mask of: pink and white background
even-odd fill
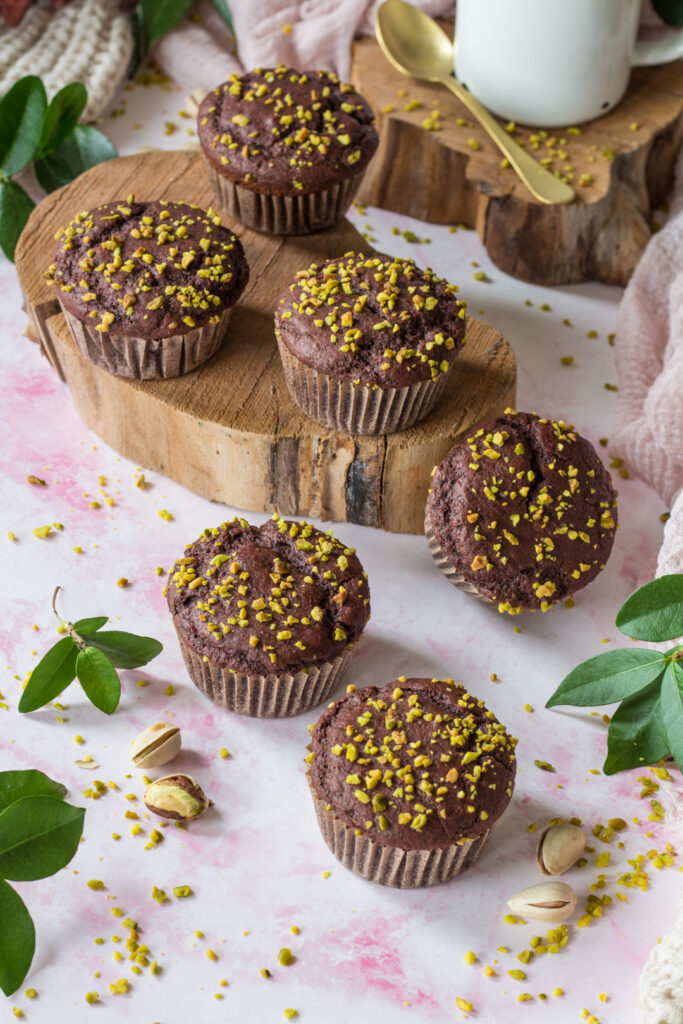
[[[646,857],[677,840],[665,822],[647,820],[652,808],[637,777],[647,775],[661,786],[653,796],[667,806],[671,783],[639,770],[608,779],[601,774],[607,725],[589,711],[544,711],[543,704],[565,673],[582,659],[627,642],[614,628],[614,612],[654,562],[662,537],[661,502],[643,482],[618,478],[621,526],[607,570],[575,602],[544,615],[504,618],[452,588],[435,569],[422,537],[398,536],[339,523],[334,532],[356,548],[370,578],[373,615],[344,682],[380,685],[400,675],[453,676],[483,698],[519,740],[519,773],[513,802],[479,863],[454,883],[431,890],[399,892],[374,886],[350,874],[331,856],[319,835],[303,772],[310,715],[276,723],[245,719],[220,711],[193,689],[180,656],[155,567],[168,567],[197,534],[237,511],[198,498],[156,473],[146,472],[147,488],[135,487],[139,470],[86,429],[50,365],[23,335],[25,316],[14,268],[0,262],[2,446],[0,450],[2,590],[0,769],[35,767],[68,784],[70,801],[87,807],[84,840],[70,867],[51,879],[18,886],[36,921],[37,951],[29,977],[17,996],[0,1004],[0,1020],[18,1006],[30,1022],[134,1019],[141,1022],[281,1021],[284,1008],[297,1008],[302,1023],[343,1024],[354,1022],[440,1024],[463,1018],[454,997],[473,1003],[472,1019],[487,1024],[520,1021],[579,1022],[584,1008],[601,1022],[635,1022],[637,977],[650,949],[671,923],[680,889],[679,860],[658,872]],[[371,209],[350,215],[380,250],[411,256],[459,284],[472,314],[500,328],[514,346],[519,366],[519,407],[571,421],[610,459],[597,440],[609,436],[616,395],[603,385],[616,383],[611,334],[621,291],[593,284],[548,290],[508,279],[491,265],[475,233],[416,223],[398,215]],[[160,638],[165,650],[146,670],[122,673],[124,693],[118,713],[108,719],[86,702],[76,685],[63,694],[64,711],[48,708],[24,718],[16,712],[23,678],[57,637],[49,600],[57,583],[64,617],[110,613],[118,627]],[[565,949],[521,965],[514,956],[551,926],[505,924],[506,900],[521,887],[539,882],[529,824],[574,816],[589,829],[619,815],[629,826],[608,846],[596,840],[587,866],[566,876],[581,900]],[[144,816],[142,774],[129,762],[130,743],[143,727],[166,717],[182,728],[184,752],[168,769],[191,772],[215,802],[210,812],[186,831],[168,827],[157,849],[143,849],[156,822]],[[177,117],[185,96],[174,88],[136,86],[120,95],[103,126],[124,155],[144,145],[179,147],[191,122]],[[115,908],[134,918],[162,973],[132,975]],[[611,902],[588,929],[574,924],[599,873]],[[641,853],[648,864],[649,892],[618,886],[617,879]],[[191,884],[194,896],[158,905],[151,897],[153,885],[167,890]],[[96,778],[119,785],[95,802],[80,795]],[[128,995],[110,995],[109,984],[124,976],[131,982]],[[410,244],[391,228],[410,229],[430,243]],[[291,948],[297,962],[281,968],[276,955],[282,946]],[[45,541],[32,536],[34,527],[62,523]],[[101,767],[88,773],[74,763],[87,752]],[[139,812],[143,834],[131,835],[130,809]],[[610,849],[609,867],[596,868],[597,854]],[[552,762],[556,773],[540,772],[533,759]],[[91,1009],[83,997],[98,991],[101,1003]],[[29,473],[47,481],[41,489],[25,482]],[[513,968],[527,972],[523,983],[506,975]],[[91,878],[105,882],[103,891],[87,888]],[[479,962],[462,962],[471,949]],[[498,976],[483,976],[488,963]],[[489,281],[473,279],[481,268]]]

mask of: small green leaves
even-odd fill
[[[617,702],[637,693],[663,673],[667,664],[665,657],[658,652],[635,648],[605,652],[582,663],[565,677],[547,703],[546,708],[560,705],[585,706],[599,706]]]
[[[151,638],[120,631],[105,631],[94,634],[83,633],[82,637],[83,641],[106,654],[112,664],[119,668],[130,669],[136,668],[146,664],[158,655],[163,650],[161,643]]]
[[[107,616],[98,616],[100,617],[95,617],[78,620],[73,624],[73,629],[81,635],[93,633],[102,628],[109,620]]]
[[[28,973],[35,949],[35,929],[29,913],[20,897],[7,882],[7,878],[24,881],[43,878],[61,869],[71,860],[78,847],[82,832],[85,810],[63,803],[66,788],[35,769],[0,772],[0,987],[7,997],[17,990]]]
[[[7,882],[0,878],[0,920],[2,924],[0,931],[0,987],[7,997],[19,988],[27,974],[33,958],[35,947],[35,929],[29,913],[21,898]]]
[[[9,260],[14,261],[15,249],[21,233],[26,224],[35,205],[33,201],[21,186],[9,179],[0,180],[0,247]]]
[[[72,682],[76,675],[76,664],[77,648],[72,638],[68,636],[58,641],[47,653],[33,671],[19,702],[19,711],[23,713],[36,710],[53,700]]]
[[[621,702],[611,719],[608,734],[608,753],[603,769],[607,775],[628,769],[650,765],[670,753],[683,771],[683,647],[674,646],[663,653],[645,648],[632,648],[610,651],[586,660],[568,674],[545,706],[569,705],[581,707]],[[663,576],[639,588],[624,603],[617,614],[616,623],[620,630],[632,638],[659,643],[683,635],[683,574]]]
[[[49,193],[71,181],[89,168],[117,156],[117,149],[104,134],[94,127],[87,125],[76,125],[66,138],[47,155],[39,155],[34,164],[36,176],[41,186]]]
[[[636,695],[625,700],[616,711],[611,720],[608,733],[608,754],[603,767],[604,774],[609,775],[633,768],[642,768],[659,760],[668,753],[668,743],[662,719],[662,709],[660,697],[660,684],[658,680]]]
[[[150,47],[163,35],[172,29],[185,15],[192,5],[193,0],[142,0],[140,5],[145,26],[148,46]]]
[[[13,803],[0,813],[0,877],[18,881],[28,881],[43,878],[56,872],[66,865],[75,854],[82,833],[85,810],[65,803],[60,799],[48,796],[33,796],[23,798]]]
[[[630,596],[617,613],[616,624],[620,631],[635,639],[657,642],[675,639],[683,635],[683,575],[676,574],[661,577],[641,587]]]
[[[666,735],[668,750],[675,759],[679,766],[683,764],[683,663],[672,661],[667,668],[661,688],[661,698],[662,718]]]
[[[41,127],[47,104],[46,94],[42,81],[37,76],[26,76],[18,81],[5,95],[0,102],[0,176],[6,178],[24,169],[34,158],[39,148],[41,133]]]
[[[119,679],[113,664],[104,653],[94,647],[88,647],[78,653],[76,664],[76,674],[89,700],[99,709],[107,714],[112,714],[116,709],[120,700],[121,688]]]
[[[33,162],[36,176],[43,188],[49,192],[71,181],[84,171],[98,163],[116,156],[117,152],[110,140],[93,126],[77,124],[87,104],[87,91],[81,82],[73,82],[61,89],[48,105],[44,85],[39,77],[30,75],[19,80],[0,100],[0,248],[10,260],[14,261],[17,242],[35,205],[24,189],[10,178]]]
[[[163,649],[161,643],[151,638],[116,630],[100,631],[109,620],[107,616],[96,616],[79,620],[75,623],[62,623],[69,635],[62,638],[50,649],[33,671],[19,703],[20,713],[34,711],[53,700],[77,677],[87,697],[99,710],[112,715],[119,703],[122,688],[115,667],[128,669],[140,667],[155,658]],[[57,587],[53,599],[53,610],[59,619],[54,602],[60,587]]]
[[[54,781],[38,770],[15,770],[0,773],[0,811],[24,797],[41,795],[61,799],[66,795],[66,787]]]
[[[40,141],[40,151],[42,155],[49,154],[66,139],[69,134],[76,126],[87,104],[87,91],[82,82],[73,82],[63,87],[53,98],[48,107],[42,122]]]

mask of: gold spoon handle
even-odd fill
[[[541,165],[512,139],[508,133],[479,101],[452,76],[445,76],[438,81],[449,88],[479,122],[515,170],[522,181],[535,198],[546,204],[565,204],[574,201],[575,194],[572,188]]]

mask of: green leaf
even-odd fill
[[[666,657],[659,652],[638,648],[609,651],[583,662],[567,675],[547,702],[547,708],[559,705],[589,706],[610,704],[634,695],[663,673],[666,667]]]
[[[20,881],[28,881],[46,877],[61,869],[72,859],[78,847],[83,828],[85,810],[68,804],[57,798],[39,795],[24,798],[15,802],[0,813],[0,877]]]
[[[654,9],[661,19],[671,26],[683,26],[683,3],[679,0],[652,0]]]
[[[67,791],[65,786],[52,780],[48,776],[37,770],[17,770],[0,772],[0,811],[20,799],[30,796],[44,795],[59,799],[63,799]]]
[[[616,618],[616,624],[620,631],[633,638],[647,641],[660,642],[683,636],[683,573],[663,576],[646,584],[635,591],[620,608]]]
[[[214,0],[214,6],[220,15],[226,23],[234,36],[235,32],[233,22],[226,0]]]
[[[141,6],[149,47],[170,30],[184,17],[192,5],[193,0],[141,0]]]
[[[86,170],[100,163],[118,156],[115,146],[102,132],[90,126],[77,124],[62,142],[50,154],[36,158],[34,168],[37,179],[46,192],[51,192],[73,180]]]
[[[76,665],[76,672],[83,689],[91,702],[99,709],[108,714],[112,714],[117,708],[120,698],[121,690],[120,681],[112,663],[106,655],[94,647],[90,646],[78,654]]]
[[[0,246],[9,260],[13,262],[17,243],[35,205],[33,201],[21,186],[11,180],[2,180],[0,184]]]
[[[41,127],[47,104],[46,93],[41,79],[36,76],[26,76],[17,82],[0,101],[0,176],[9,177],[19,172],[34,159],[40,143]]]
[[[57,92],[50,103],[43,119],[40,141],[40,152],[43,156],[53,151],[70,133],[77,124],[86,106],[88,96],[86,88],[82,82],[72,82]]]
[[[75,678],[76,668],[77,648],[71,637],[67,636],[58,641],[46,654],[33,671],[19,702],[19,711],[23,713],[36,710],[56,698]]]
[[[86,644],[96,648],[106,654],[112,664],[119,668],[130,669],[136,668],[146,664],[158,655],[163,649],[162,644],[155,639],[120,631],[106,631],[93,634],[83,634],[82,638]]]
[[[105,616],[100,616],[78,620],[73,623],[73,627],[76,632],[80,634],[88,634],[93,633],[102,628],[109,620],[109,618]]]
[[[642,768],[659,760],[670,751],[662,717],[662,709],[660,695],[661,685],[658,679],[638,694],[623,701],[612,717],[608,733],[608,754],[603,767],[604,774],[609,775],[633,768]]]
[[[0,879],[0,947],[0,987],[7,997],[16,991],[26,977],[33,958],[35,947],[35,929],[29,913],[21,898],[7,882]]]
[[[678,764],[680,769],[683,764],[683,667],[680,662],[670,662],[664,677],[661,689],[662,718],[668,743],[668,749]]]
[[[131,12],[129,19],[133,40],[133,50],[127,73],[128,78],[132,79],[140,65],[149,48],[149,46],[144,18],[140,5],[138,3]]]

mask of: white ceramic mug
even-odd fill
[[[456,0],[455,76],[488,108],[501,117],[537,127],[561,127],[592,120],[616,105],[625,93],[632,66],[665,63],[683,55],[683,30],[656,41],[636,41],[642,0]]]

